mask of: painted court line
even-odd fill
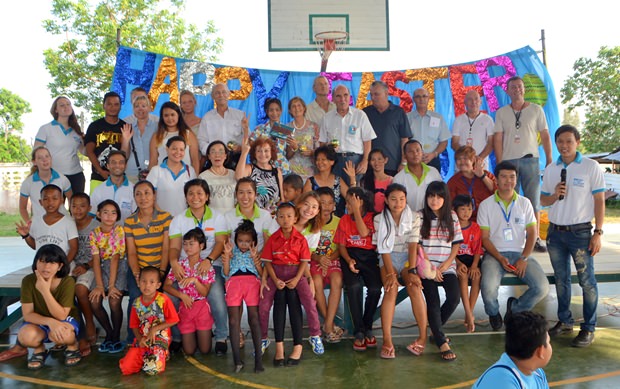
[[[17,381],[26,382],[35,384],[39,385],[43,385],[56,387],[74,389],[109,389],[107,388],[99,387],[83,385],[74,384],[57,381],[46,380],[29,377],[9,374],[0,371],[0,377]]]
[[[279,388],[256,383],[235,378],[225,374],[216,371],[203,364],[192,357],[185,357],[187,361],[188,361],[197,368],[211,375],[226,381],[236,384],[240,385],[254,388],[259,389],[279,389]]]

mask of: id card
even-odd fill
[[[436,117],[431,117],[429,122],[429,126],[432,128],[438,128],[440,124],[440,119]]]
[[[518,143],[516,144],[520,143],[521,138],[519,134],[515,134],[514,139],[514,143]]]
[[[509,242],[513,241],[513,233],[511,228],[504,228],[503,231],[504,240],[505,242]]]

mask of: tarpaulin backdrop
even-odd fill
[[[508,53],[468,63],[419,69],[398,70],[382,72],[333,72],[323,73],[330,82],[332,90],[338,84],[345,84],[351,92],[351,105],[361,109],[371,104],[369,93],[371,83],[376,80],[387,82],[391,102],[400,105],[407,113],[413,109],[413,90],[422,87],[428,90],[430,96],[429,109],[442,113],[450,129],[456,116],[465,112],[464,97],[469,90],[477,90],[482,97],[482,109],[493,117],[500,107],[511,102],[506,92],[506,80],[515,75],[521,76],[524,80],[526,88],[525,100],[541,105],[546,115],[551,137],[560,122],[554,88],[550,76],[534,50],[528,46]],[[308,103],[314,99],[312,85],[317,73],[268,70],[225,66],[166,56],[125,47],[119,47],[111,90],[120,93],[122,105],[121,118],[133,113],[129,96],[132,89],[139,86],[147,90],[155,113],[159,114],[161,103],[171,100],[178,103],[181,90],[189,90],[195,94],[197,100],[196,115],[201,116],[214,107],[210,94],[213,85],[226,82],[231,92],[229,106],[244,110],[249,116],[251,129],[268,120],[262,105],[266,99],[272,97],[280,99],[283,105],[282,122],[288,122],[293,119],[288,115],[287,104],[292,97],[298,96]],[[448,146],[448,156],[442,160],[442,172],[451,176],[453,168],[453,154]],[[541,158],[541,168],[544,168],[544,158]],[[557,158],[557,152],[554,147],[553,152]]]

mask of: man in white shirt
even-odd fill
[[[571,293],[571,256],[576,268],[578,280],[583,292],[583,321],[579,335],[571,341],[574,347],[588,347],[594,339],[597,315],[598,291],[594,267],[594,256],[600,251],[603,221],[605,212],[605,183],[603,173],[598,164],[594,161],[581,155],[577,150],[580,140],[580,135],[576,128],[570,125],[563,125],[555,133],[555,140],[560,156],[556,162],[547,166],[543,176],[543,185],[540,198],[542,206],[550,206],[549,215],[550,224],[547,236],[547,246],[554,273],[558,304],[558,322],[549,332],[553,336],[565,333],[572,333],[574,321],[570,311]],[[592,219],[595,219],[595,228],[592,234]]]
[[[492,118],[488,115],[480,111],[481,99],[477,91],[471,90],[466,93],[464,101],[467,112],[455,118],[452,129],[452,149],[455,151],[465,145],[473,147],[480,159],[484,161],[487,167],[489,166],[487,157],[493,150],[493,141],[494,123]]]
[[[506,272],[513,273],[529,287],[519,298],[511,297],[507,300],[506,318],[513,312],[529,311],[548,294],[549,284],[545,274],[538,262],[531,255],[537,236],[537,225],[532,205],[528,199],[517,194],[515,190],[517,180],[518,168],[509,162],[505,161],[496,165],[495,172],[498,188],[495,193],[480,204],[477,219],[482,235],[482,242],[486,252],[481,268],[481,289],[485,310],[488,316],[492,329],[496,331],[502,328],[503,320],[499,312],[498,293],[502,278]]]
[[[323,117],[326,113],[336,109],[336,105],[328,99],[330,85],[326,77],[321,75],[320,75],[315,78],[313,85],[313,90],[316,96],[315,100],[308,104],[307,107],[305,117],[309,120],[320,126]]]
[[[422,162],[437,169],[441,173],[440,159],[439,156],[446,148],[451,135],[446,123],[442,115],[433,111],[428,110],[429,99],[430,97],[428,91],[422,87],[414,91],[415,110],[407,114],[410,125],[413,138],[417,140],[422,144],[424,153]]]
[[[495,113],[494,148],[497,163],[506,160],[516,166],[519,172],[517,186],[517,191],[522,187],[524,196],[530,200],[534,209],[537,222],[539,222],[540,184],[539,150],[538,139],[539,135],[546,157],[545,167],[552,162],[551,141],[544,112],[539,105],[525,101],[525,88],[523,80],[516,75],[507,81],[507,93],[511,99],[511,104],[502,107]],[[546,249],[538,239],[534,250],[546,253]]]
[[[368,163],[368,158],[371,148],[371,141],[377,137],[364,111],[349,106],[350,93],[347,87],[339,84],[334,91],[334,99],[336,103],[336,110],[328,112],[323,118],[320,127],[319,142],[324,145],[337,143],[336,151],[338,155],[338,159],[334,167],[334,172],[346,181],[350,186],[349,177],[343,172],[346,162],[351,161],[355,168],[356,175],[360,176],[366,172]]]
[[[210,143],[216,140],[222,141],[232,152],[229,158],[229,165],[226,166],[233,169],[239,158],[243,139],[248,136],[249,131],[248,122],[245,112],[228,106],[228,102],[230,97],[230,90],[226,84],[221,83],[215,85],[212,89],[211,94],[215,107],[204,115],[201,121],[197,136],[199,143],[201,153],[204,157]]]

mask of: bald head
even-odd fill
[[[326,77],[322,76],[319,76],[315,78],[313,85],[313,90],[317,96],[319,96],[326,97],[329,93],[329,82]]]
[[[346,86],[341,84],[337,86],[334,90],[333,95],[333,99],[336,105],[338,113],[342,114],[346,114],[349,108],[350,94],[349,90]]]
[[[481,99],[477,91],[473,90],[469,90],[465,96],[464,103],[467,110],[467,114],[471,117],[475,117],[479,114],[481,102]]]

